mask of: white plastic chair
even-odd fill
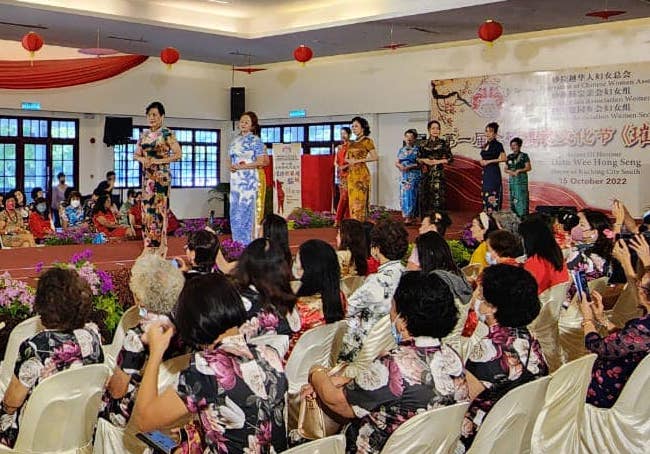
[[[0,366],[0,391],[3,395],[10,382],[14,372],[14,367],[19,351],[20,344],[25,340],[34,336],[43,329],[40,320],[40,316],[35,316],[25,320],[14,327],[9,336],[3,362]]]
[[[378,357],[396,346],[395,341],[390,328],[391,324],[390,314],[387,314],[372,326],[363,342],[362,346],[354,361],[348,364],[342,372],[341,375],[349,378],[353,378],[357,377],[359,373],[366,370]]]
[[[460,437],[460,428],[469,403],[460,403],[453,405],[430,410],[415,416],[405,422],[390,436],[381,452],[383,454],[420,454],[424,453],[431,454],[448,454],[456,445]]]
[[[13,449],[0,445],[0,452],[33,453],[63,453],[67,454],[88,453],[92,452],[92,441],[94,428],[97,421],[101,398],[110,373],[108,366],[104,364],[92,364],[59,372],[45,379],[37,385],[25,404],[22,414],[17,441]]]
[[[483,421],[467,454],[529,453],[530,449],[530,443],[534,423],[543,405],[547,388],[551,377],[543,377],[522,385],[508,392],[494,405]]]
[[[344,435],[339,434],[306,443],[282,452],[285,454],[345,454],[346,440]]]
[[[596,358],[596,354],[590,354],[564,365],[553,374],[547,389],[544,405],[534,425],[531,444],[531,454],[540,454],[559,453],[566,454],[577,454],[586,452],[581,441],[581,427],[584,423],[584,411],[588,386],[590,382],[593,365]]]
[[[139,309],[137,306],[132,306],[124,312],[115,331],[113,339],[111,343],[103,346],[105,361],[111,369],[115,369],[117,357],[122,347],[124,339],[128,330],[136,326],[140,320]]]
[[[609,453],[635,453],[648,452],[648,440],[650,440],[650,406],[644,396],[650,386],[650,355],[648,355],[636,368],[628,380],[614,406],[609,409],[600,409],[589,404],[585,404],[585,423],[582,429],[583,435],[582,440],[587,446],[590,452]]]
[[[562,304],[566,299],[570,282],[565,282],[554,286],[542,293],[539,298],[542,305],[539,315],[536,318],[528,327],[532,334],[536,337],[539,342],[550,371],[553,372],[561,366],[562,362],[562,357],[559,345],[559,330],[558,325]]]
[[[289,392],[290,394],[299,392],[301,386],[307,383],[309,368],[316,364],[326,367],[331,367],[330,360],[332,346],[339,327],[346,321],[340,321],[338,322],[324,325],[316,327],[305,332],[298,340],[287,361],[285,368],[285,372],[289,385]]]
[[[260,346],[267,345],[273,347],[279,354],[280,358],[284,358],[285,355],[288,350],[289,346],[289,336],[287,335],[268,334],[266,335],[258,336],[247,341],[251,344]]]
[[[348,276],[340,280],[340,286],[341,290],[347,298],[363,284],[365,280],[365,276]]]

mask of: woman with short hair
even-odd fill
[[[489,234],[486,241],[487,247],[486,259],[488,265],[503,264],[507,264],[516,266],[523,265],[516,260],[523,255],[523,246],[521,237],[507,230],[498,230]]]
[[[127,330],[117,358],[116,367],[105,392],[100,416],[120,427],[125,427],[131,415],[142,377],[143,368],[149,357],[150,352],[147,340],[147,332],[153,323],[161,322],[172,328],[171,314],[185,282],[182,272],[167,261],[154,254],[146,254],[139,257],[132,267],[129,286],[141,314],[137,325]],[[185,353],[184,348],[176,337],[169,350],[164,353],[165,360]]]
[[[150,357],[147,363],[134,411],[136,425],[140,431],[149,431],[172,426],[192,414],[197,422],[185,427],[181,445],[181,452],[228,452],[232,454],[254,452],[281,452],[287,449],[284,409],[288,385],[281,358],[273,347],[247,344],[238,327],[245,321],[246,313],[237,290],[225,276],[218,274],[210,274],[197,277],[189,281],[181,293],[175,320],[177,330],[183,340],[196,349],[188,368],[181,372],[176,389],[168,388],[162,394],[158,394],[158,376],[160,367],[174,331],[161,324],[154,324],[149,334]]]
[[[373,140],[369,138],[370,132],[370,127],[368,122],[364,117],[357,116],[352,119],[351,126],[355,139],[349,144],[347,152],[347,163],[349,164],[348,185],[348,194],[350,209],[350,217],[362,222],[365,221],[368,214],[370,189],[371,185],[370,172],[367,165],[368,162],[374,162],[378,161],[378,154]]]
[[[538,297],[537,283],[531,274],[522,268],[503,264],[498,264],[488,267],[484,270],[474,297],[474,309],[479,319],[488,326],[488,335],[471,346],[466,364],[467,376],[473,400],[463,422],[461,440],[465,448],[469,448],[485,416],[499,399],[512,389],[525,383],[547,375],[549,371],[539,343],[526,327],[539,315],[541,304]]]
[[[417,143],[418,150],[417,155],[417,161],[420,166],[421,175],[419,197],[419,211],[421,216],[433,210],[445,210],[445,192],[446,188],[445,175],[445,167],[453,162],[453,156],[449,144],[445,139],[441,138],[441,125],[439,121],[435,120],[430,120],[427,125],[427,129],[429,136],[427,140],[422,140]]]
[[[84,210],[81,201],[81,194],[77,191],[72,190],[68,199],[68,204],[65,208],[61,217],[61,222],[64,229],[73,228],[77,228],[87,226],[87,221],[84,215]]]
[[[0,412],[0,443],[13,448],[18,436],[22,410],[33,390],[41,381],[61,371],[85,365],[102,363],[104,359],[99,331],[96,325],[89,323],[92,306],[92,292],[87,282],[82,279],[76,271],[54,267],[47,270],[39,277],[34,304],[34,310],[39,316],[44,330],[21,343],[14,368],[14,374],[4,395]]]
[[[401,278],[392,299],[390,314],[394,339],[397,346],[371,363],[368,369],[353,379],[341,377],[330,377],[327,370],[319,365],[312,366],[309,373],[309,385],[304,386],[302,392],[303,398],[312,399],[317,397],[332,412],[351,421],[346,431],[346,453],[379,453],[391,435],[406,421],[420,412],[466,401],[470,398],[464,368],[459,354],[440,340],[452,331],[458,321],[458,312],[454,304],[454,298],[448,286],[440,277],[420,272],[407,272]]]

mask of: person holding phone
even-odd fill
[[[222,274],[208,274],[195,277],[187,282],[179,298],[175,318],[176,328],[182,340],[196,349],[188,367],[181,372],[177,386],[158,393],[158,377],[164,354],[174,334],[174,330],[161,323],[152,325],[148,332],[149,355],[135,405],[133,416],[136,428],[143,432],[172,427],[188,416],[197,416],[197,422],[184,426],[180,452],[226,452],[233,453],[256,452],[281,452],[287,449],[284,409],[288,385],[281,358],[273,347],[249,345],[239,331],[239,326],[246,320],[246,311],[235,286]]]

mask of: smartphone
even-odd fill
[[[159,431],[154,431],[150,432],[137,433],[136,437],[145,443],[152,448],[153,448],[155,453],[173,454],[173,452],[178,446],[174,440],[163,433]]]
[[[584,293],[588,302],[592,301],[587,281],[585,272],[581,270],[580,271],[574,270],[572,273],[573,280],[576,286],[578,294],[580,295]]]

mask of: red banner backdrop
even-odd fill
[[[19,89],[23,90],[57,88],[79,85],[106,79],[118,75],[143,63],[149,57],[140,55],[111,56],[110,57],[50,60],[36,60],[32,67],[29,60],[23,61],[0,61],[0,89]]]
[[[332,207],[334,176],[334,155],[315,156],[309,155],[303,155],[301,158],[301,175],[302,207],[318,211],[331,211]],[[273,171],[272,156],[270,156],[270,165],[265,168],[267,188],[271,188],[273,179],[272,175]]]

